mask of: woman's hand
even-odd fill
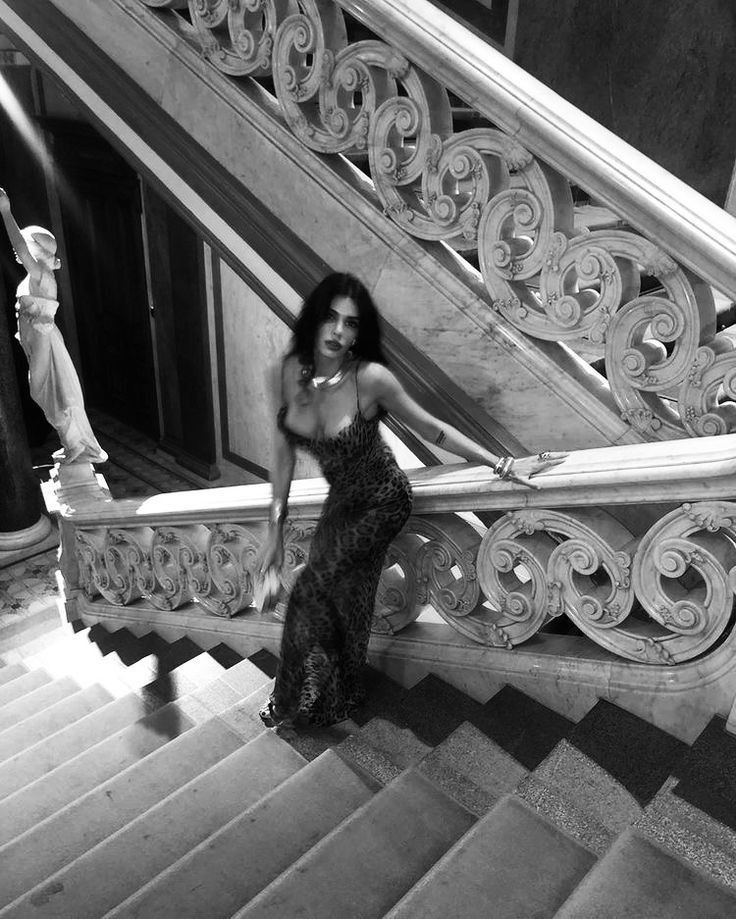
[[[564,462],[568,454],[563,452],[552,453],[547,451],[533,456],[515,458],[509,472],[505,478],[533,488],[537,487],[529,480],[551,468]]]
[[[5,214],[10,213],[11,208],[10,203],[9,197],[7,193],[4,188],[0,188],[0,214]]]
[[[270,567],[280,571],[283,564],[284,558],[283,534],[280,526],[270,526],[267,536],[257,556],[256,567],[256,571],[259,575],[263,575]]]

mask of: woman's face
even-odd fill
[[[315,357],[321,356],[329,359],[342,361],[350,348],[354,345],[358,335],[359,323],[359,309],[351,297],[341,296],[333,300],[326,319],[318,329],[315,344]]]

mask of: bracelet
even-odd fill
[[[503,456],[505,457],[500,457],[493,469],[494,474],[502,480],[507,478],[511,472],[512,467],[514,460],[514,458],[510,456]]]
[[[282,524],[288,514],[281,500],[274,500],[271,505],[269,516],[269,523],[272,525]]]

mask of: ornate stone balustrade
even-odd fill
[[[719,333],[712,286],[736,298],[736,221],[550,91],[425,0],[414,2],[410,18],[400,0],[338,0],[141,0],[150,7],[179,10],[188,17],[184,28],[212,64],[231,76],[271,79],[286,122],[303,144],[322,153],[363,158],[384,211],[411,236],[446,244],[479,264],[493,312],[535,339],[561,341],[605,360],[605,375],[623,419],[647,440],[724,434],[736,429],[736,339],[727,331]],[[612,228],[589,229],[576,219],[570,181],[582,186],[616,213]],[[455,131],[447,87],[467,101],[494,126]],[[389,41],[366,39],[350,43],[343,9]]]
[[[509,649],[533,638],[539,643],[550,620],[565,615],[594,643],[616,655],[643,663],[674,665],[704,654],[726,635],[731,620],[736,582],[736,500],[736,434],[725,437],[580,451],[539,479],[536,491],[496,480],[487,468],[465,464],[416,471],[412,476],[415,499],[413,516],[390,550],[377,597],[374,630],[393,634],[414,621],[428,605],[461,634],[481,644]],[[144,500],[76,500],[61,513],[72,534],[79,576],[69,587],[83,590],[89,601],[170,611],[191,609],[193,603],[218,616],[259,616],[252,607],[254,567],[266,526],[271,486],[257,485],[155,496]],[[287,592],[308,555],[311,534],[327,489],[322,479],[298,480],[292,486],[283,583]]]

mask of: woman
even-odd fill
[[[261,558],[261,574],[283,563],[283,528],[297,447],[309,451],[318,461],[331,488],[312,540],[308,564],[300,574],[289,598],[274,691],[260,716],[269,727],[303,722],[323,726],[345,719],[361,700],[360,674],[365,661],[378,582],[387,549],[409,517],[412,501],[410,485],[379,433],[379,420],[388,412],[427,440],[468,459],[491,465],[498,476],[531,485],[527,479],[562,461],[564,454],[547,454],[521,460],[497,457],[450,426],[439,422],[410,398],[388,368],[382,349],[378,312],[365,286],[350,274],[332,274],[325,278],[306,300],[295,325],[292,345],[283,362],[281,376],[282,408],[278,411],[269,531]]]

